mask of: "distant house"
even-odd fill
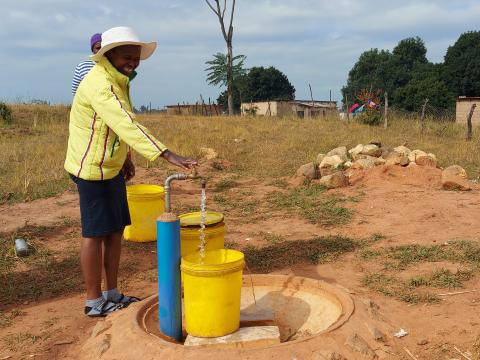
[[[241,103],[241,115],[281,116],[296,116],[301,118],[308,117],[323,117],[338,116],[337,101],[322,101],[295,100],[291,101],[269,101],[263,102]]]
[[[472,122],[473,125],[480,125],[480,97],[470,97],[462,96],[457,99],[456,106],[456,123],[466,123],[472,104],[476,104],[476,108],[473,113]]]
[[[217,116],[222,115],[224,110],[223,105],[215,104],[202,104],[198,103],[196,104],[187,104],[167,105],[166,107],[168,115],[187,115],[210,116]]]

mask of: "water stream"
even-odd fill
[[[201,199],[200,213],[201,213],[200,221],[200,225],[199,236],[200,240],[199,251],[201,259],[205,258],[205,233],[206,211],[206,191],[205,186],[202,186]]]

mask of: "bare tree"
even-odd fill
[[[225,21],[225,14],[227,6],[227,0],[223,0],[223,10],[220,4],[220,0],[215,0],[213,5],[209,0],[205,0],[210,9],[215,13],[218,18],[223,36],[226,42],[227,48],[227,83],[228,105],[228,109],[229,115],[233,115],[234,111],[233,104],[233,70],[232,72],[233,64],[233,49],[232,45],[233,31],[233,21],[235,6],[235,0],[232,0],[232,5],[230,13],[230,20],[228,26],[228,31],[226,30]]]

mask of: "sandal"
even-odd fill
[[[122,294],[119,295],[121,296],[120,299],[115,303],[123,305],[124,307],[128,307],[131,303],[141,301],[141,299],[137,297],[133,296],[129,296]]]
[[[90,317],[104,317],[118,310],[122,309],[126,307],[124,304],[120,303],[116,303],[109,301],[104,301],[98,306],[94,307],[90,307],[86,306],[84,309],[85,316],[86,315]]]

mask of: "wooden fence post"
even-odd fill
[[[425,119],[425,112],[426,106],[430,99],[426,98],[424,103],[422,107],[422,111],[420,120],[421,124],[421,133],[423,136],[425,125],[424,121]]]
[[[386,91],[384,95],[385,100],[384,115],[384,128],[387,129],[388,127],[388,94]]]
[[[347,122],[349,122],[350,118],[349,120],[349,112],[348,101],[348,97],[345,93],[345,109]]]
[[[474,104],[472,104],[468,115],[467,118],[467,135],[466,140],[469,141],[472,139],[472,120],[473,114],[475,110],[476,106],[475,102]]]

